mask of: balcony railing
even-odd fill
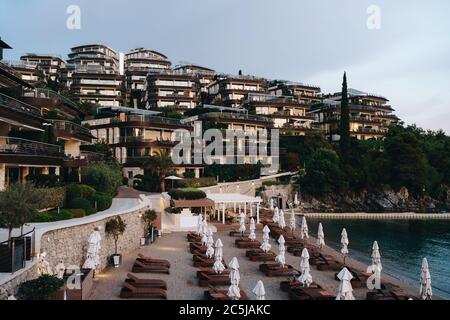
[[[161,124],[167,124],[179,126],[183,126],[179,120],[168,118],[154,116],[144,115],[127,115],[126,117],[126,121],[134,121],[147,122]]]
[[[204,115],[209,118],[215,118],[213,117],[225,119],[248,120],[257,121],[263,122],[272,123],[272,120],[268,118],[260,116],[249,115],[247,114],[226,113],[225,113],[215,112],[211,112]]]
[[[359,122],[357,121],[363,122],[382,123],[384,122],[380,119],[376,118],[372,118],[355,116],[351,116],[350,115],[349,120],[352,121]],[[332,116],[328,117],[324,117],[323,121],[340,121],[341,117],[339,116]]]
[[[32,91],[25,92],[24,95],[26,97],[43,98],[52,99],[56,99],[60,100],[64,103],[71,106],[71,107],[76,108],[78,109],[78,105],[74,102],[67,98],[54,91],[48,89],[42,88],[37,88]]]
[[[37,116],[41,116],[41,112],[40,109],[28,104],[21,101],[0,93],[0,106],[2,106],[12,110]]]
[[[89,129],[87,128],[72,122],[63,120],[49,120],[53,123],[55,131],[56,130],[67,131],[90,136],[91,134]]]
[[[61,146],[43,143],[19,138],[9,137],[0,137],[0,154],[20,154],[37,156],[58,157],[64,157],[64,153]]]
[[[119,137],[118,139],[119,143],[129,143],[138,142],[149,143],[153,143],[157,142],[158,143],[170,145],[178,143],[169,139],[164,139],[160,138],[152,139],[145,138],[142,136],[130,136],[126,137]]]

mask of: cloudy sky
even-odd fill
[[[390,99],[399,116],[407,123],[415,123],[427,129],[444,129],[450,134],[450,0],[338,0],[127,0],[0,0],[0,36],[15,49],[6,52],[6,59],[17,59],[23,54],[29,52],[59,54],[65,57],[73,45],[102,42],[122,52],[137,47],[144,47],[163,52],[176,64],[181,61],[202,64],[219,72],[237,73],[240,68],[245,73],[276,79],[292,80],[319,85],[325,93],[339,91],[343,71],[347,70],[350,87],[385,96]],[[69,5],[78,5],[81,10],[81,30],[69,30],[66,26],[67,15],[66,10]],[[380,29],[369,29],[366,24],[369,17],[367,10],[372,4],[380,7]]]

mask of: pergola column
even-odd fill
[[[223,209],[223,213],[222,220],[223,224],[225,224],[225,203],[222,204]]]
[[[244,212],[245,216],[247,213],[247,204],[248,203],[244,202]]]
[[[253,217],[253,203],[251,203],[249,204],[250,208],[250,217]]]
[[[260,221],[260,211],[259,213],[260,208],[260,204],[259,201],[256,205],[257,222],[259,225]]]

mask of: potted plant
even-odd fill
[[[106,232],[114,238],[115,248],[115,253],[111,256],[111,260],[113,264],[116,268],[119,267],[122,261],[122,255],[118,253],[118,242],[120,235],[122,235],[125,231],[126,227],[126,223],[122,220],[120,216],[118,216],[106,222],[105,229]]]
[[[147,210],[142,217],[144,224],[144,236],[141,240],[141,245],[145,245],[146,241],[148,237],[151,237],[151,242],[153,242],[153,237],[156,229],[153,224],[157,217],[157,214],[155,210]]]

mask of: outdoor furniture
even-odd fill
[[[347,268],[352,275],[353,277],[350,282],[353,288],[361,288],[366,286],[366,281],[368,277],[363,278],[362,274],[348,267]],[[335,273],[335,280],[340,281],[341,281],[338,277],[338,273]]]
[[[302,288],[305,286],[296,279],[292,280],[280,281],[280,289],[285,292],[290,292],[288,291],[292,289],[290,288]],[[310,284],[309,288],[322,288],[316,283],[314,282]]]
[[[126,281],[125,282],[129,283],[133,286],[136,287],[157,288],[167,290],[167,285],[165,281],[164,280],[156,279],[145,279],[139,278],[128,272]]]
[[[333,260],[333,261],[326,260],[316,264],[317,269],[320,271],[333,271],[338,272],[342,270],[345,266],[341,263]]]
[[[167,295],[165,290],[157,288],[136,287],[130,283],[126,282],[124,282],[123,287],[121,290],[120,294],[120,298],[126,299],[133,298],[152,298],[167,299]]]
[[[146,264],[164,265],[165,266],[169,268],[170,268],[170,263],[168,260],[160,259],[155,259],[151,257],[147,256],[145,256],[139,253],[138,256],[137,260],[141,261]]]
[[[227,290],[219,290],[216,288],[210,285],[210,289],[204,291],[204,296],[206,300],[231,300],[227,295]],[[241,298],[238,300],[249,300],[248,296],[246,294],[243,290],[240,290],[240,292]]]
[[[231,285],[230,279],[229,277],[229,273],[224,273],[220,274],[200,271],[196,273],[199,280],[198,282],[200,287],[216,286],[222,286]]]
[[[135,273],[163,273],[170,274],[170,270],[167,266],[161,265],[156,265],[146,264],[139,260],[136,260],[132,268],[132,272]]]
[[[265,264],[260,264],[259,269],[261,271],[265,273],[267,277],[283,277],[292,275],[294,272],[299,273],[301,272],[296,269],[290,265],[281,266],[279,263],[263,263]]]
[[[249,249],[256,249],[260,247],[261,245],[261,243],[260,242],[255,240],[253,241],[247,238],[243,238],[241,239],[237,239],[235,240],[235,244],[238,248]]]
[[[80,287],[76,287],[70,288],[66,285],[59,289],[57,293],[53,297],[54,300],[64,300],[64,295],[66,300],[88,300],[92,292],[94,279],[94,269],[81,269],[78,275],[80,278]],[[69,277],[73,276],[73,273],[66,271],[63,278],[66,284]]]
[[[206,253],[207,249],[207,247],[202,245],[201,242],[191,242],[190,245],[190,252],[194,254],[202,253]]]
[[[187,238],[188,242],[201,242],[202,238],[202,236],[197,234],[198,233],[193,232],[189,232],[187,235]]]
[[[234,237],[248,237],[249,233],[250,232],[246,231],[243,233],[234,230],[229,232],[229,236]]]
[[[257,249],[253,250],[247,250],[246,252],[246,256],[250,258],[251,261],[257,261],[262,262],[271,261],[275,261],[276,254],[275,253],[271,251],[267,252],[267,253],[260,249]]]
[[[292,287],[289,291],[289,296],[291,300],[335,300],[335,296],[326,290],[322,289],[319,285],[318,287],[308,287],[310,288],[304,287]]]
[[[395,296],[389,291],[385,290],[375,290],[367,292],[366,297],[367,300],[374,300],[378,301],[385,300],[397,300]]]
[[[203,273],[209,276],[217,274],[212,268],[198,268],[197,271],[197,278],[200,279]],[[222,275],[226,275],[228,278],[230,271],[231,270],[226,269],[220,274]]]
[[[215,259],[213,258],[204,258],[200,255],[196,255],[193,257],[197,257],[194,260],[194,267],[205,268],[211,267],[214,265]]]

